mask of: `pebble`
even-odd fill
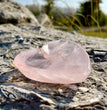
[[[85,87],[79,87],[79,89],[78,87],[79,91],[83,92],[87,92],[89,89]]]

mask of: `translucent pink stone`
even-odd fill
[[[83,82],[88,76],[90,72],[91,69],[90,64],[90,60],[88,55],[85,50],[81,48],[78,44],[75,43],[70,41],[65,41],[59,40],[57,41],[53,41],[49,42],[40,49],[36,48],[37,49],[33,48],[22,52],[18,55],[16,57],[14,60],[14,64],[21,72],[23,74],[27,77],[33,80],[43,82],[50,83],[63,84],[67,84]]]

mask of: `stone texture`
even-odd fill
[[[28,107],[29,109],[37,107],[38,109],[39,110],[47,109],[51,110],[60,109],[64,109],[64,107],[71,109],[81,110],[84,109],[88,110],[89,108],[92,109],[100,110],[101,109],[106,110],[107,108],[107,91],[106,93],[107,87],[107,72],[106,47],[107,39],[95,38],[91,37],[87,37],[77,33],[69,33],[61,31],[56,30],[51,28],[46,28],[38,26],[36,26],[33,24],[20,24],[15,26],[11,24],[2,24],[4,25],[0,25],[0,80],[1,85],[0,88],[0,109],[3,110],[8,108],[13,109],[22,110],[20,109],[25,109]],[[81,45],[89,54],[90,56],[92,68],[91,74],[89,76],[83,83],[77,84],[77,85],[76,89],[72,89],[70,88],[75,88],[70,85],[59,89],[59,85],[57,84],[47,84],[38,82],[28,79],[21,74],[14,66],[13,63],[12,63],[16,55],[23,51],[32,47],[34,48],[38,48],[40,47],[48,41],[58,40],[58,39],[74,41]],[[100,59],[96,63],[95,59],[96,57]],[[31,99],[36,96],[36,99]]]
[[[13,0],[11,0],[0,0],[0,2],[9,2]]]
[[[107,54],[107,39],[88,37],[82,35],[75,32],[71,32],[71,33],[61,31],[50,28],[45,28],[31,23],[27,24],[21,24],[16,25],[8,24],[4,24],[0,25],[0,110],[7,110],[11,109],[18,110],[36,110],[34,109],[41,110],[62,110],[66,109],[71,110],[90,110],[88,109],[95,110],[106,110],[107,108]],[[90,56],[91,61],[92,69],[91,73],[87,79],[82,83],[77,84],[76,86],[72,85],[64,85],[61,89],[61,85],[55,84],[49,84],[37,82],[29,79],[24,76],[14,67],[13,63],[14,57],[22,51],[23,51],[32,47],[34,48],[38,48],[40,47],[48,41],[59,40],[66,40],[73,41],[79,44],[87,51]],[[3,6],[8,6],[1,4],[4,2],[0,2],[0,8],[4,9]],[[13,22],[7,21],[11,24]],[[13,14],[11,15],[14,15],[14,11]],[[18,12],[17,15],[19,16]],[[7,23],[6,20],[5,23]]]
[[[13,2],[9,0],[3,0],[5,1],[1,0],[0,5],[0,24],[6,23],[10,23],[15,24],[22,23],[26,22],[24,23],[35,23],[37,26],[38,22],[37,20],[32,13],[26,8],[20,4],[19,4],[15,2]]]
[[[37,16],[37,19],[42,26],[49,26],[47,27],[52,26],[52,22],[48,16],[47,14],[43,13],[41,13],[41,14]]]

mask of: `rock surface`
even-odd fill
[[[92,109],[100,110],[101,109],[106,110],[107,108],[107,82],[107,52],[106,47],[107,39],[95,38],[91,37],[87,37],[77,33],[71,33],[55,30],[55,29],[36,26],[33,24],[20,24],[16,26],[11,24],[2,24],[4,25],[0,25],[0,109],[3,110],[7,109],[7,108],[20,110],[23,109],[29,108],[30,109],[34,109],[38,108],[38,110],[42,110],[47,109],[51,110],[66,109],[64,108],[71,109],[80,110],[84,109],[88,110],[89,108]],[[88,52],[90,56],[92,68],[92,72],[91,73],[85,82],[78,84],[77,85],[76,89],[70,85],[59,88],[61,86],[54,84],[47,84],[34,81],[30,80],[25,77],[14,67],[13,62],[14,59],[17,54],[24,50],[28,49],[32,47],[35,48],[40,47],[48,41],[51,41],[59,39],[74,41],[81,45]]]
[[[6,23],[10,23],[15,24],[22,23],[26,22],[24,23],[33,23],[38,24],[38,21],[37,20],[31,12],[26,8],[20,4],[16,3],[17,2],[13,2],[10,0],[1,0],[0,3],[0,24]]]
[[[11,2],[13,0],[0,0],[0,2]]]
[[[4,24],[0,25],[0,110],[13,110],[11,109],[18,110],[66,110],[64,109],[73,110],[107,110],[107,39],[95,38],[91,37],[87,37],[83,35],[73,32],[70,33],[57,30],[50,28],[40,27],[33,23],[28,24],[24,23],[22,24],[15,25],[11,24]],[[74,85],[64,85],[62,88],[61,85],[55,84],[49,84],[37,82],[29,79],[23,76],[18,69],[14,67],[13,62],[14,59],[17,54],[24,50],[28,49],[32,47],[34,48],[38,48],[40,47],[48,41],[58,40],[58,39],[74,41],[79,44],[87,51],[90,56],[92,68],[91,74],[89,76],[84,82]],[[1,6],[1,1],[0,4]],[[15,14],[14,12],[13,15]]]
[[[47,27],[52,26],[52,22],[48,16],[47,14],[43,13],[41,13],[41,14],[37,16],[37,19],[42,26],[49,26]]]

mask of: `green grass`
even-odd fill
[[[80,33],[87,36],[98,37],[103,38],[107,38],[107,32],[95,32],[91,31],[93,32],[82,32]]]
[[[107,31],[105,32],[101,32],[89,31],[90,32],[83,31],[81,28],[81,31],[82,32],[78,31],[77,32],[87,36],[95,37],[106,38],[107,38]],[[61,30],[69,32],[73,31],[72,30],[70,27],[58,26],[54,26],[55,29]]]

